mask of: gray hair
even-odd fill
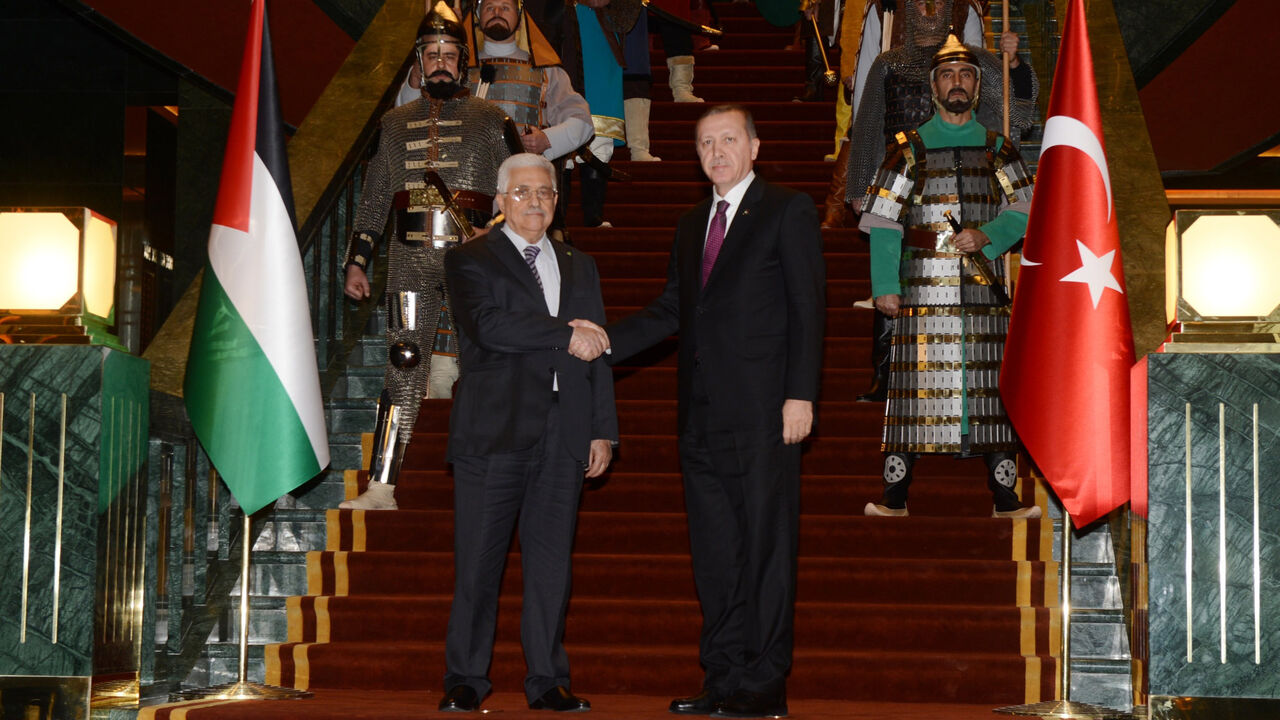
[[[557,189],[555,169],[551,162],[541,155],[532,153],[519,153],[509,157],[499,166],[497,182],[497,190],[499,194],[507,192],[510,179],[510,175],[513,170],[523,168],[539,168],[546,171],[551,180],[552,190]]]

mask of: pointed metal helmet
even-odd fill
[[[469,51],[465,31],[457,16],[445,0],[438,0],[431,10],[423,19],[419,25],[416,37],[415,48],[420,66],[423,62],[422,53],[425,46],[439,42],[456,45],[459,52],[459,82],[465,82]]]
[[[930,84],[932,85],[938,71],[942,66],[952,64],[961,64],[971,66],[975,73],[976,82],[971,105],[971,109],[977,106],[981,88],[982,73],[978,58],[971,48],[965,45],[953,33],[948,35],[946,40],[938,51],[933,56],[930,73]],[[934,101],[935,105],[940,105],[940,100],[935,94]]]

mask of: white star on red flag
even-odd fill
[[[1088,285],[1093,307],[1096,309],[1105,289],[1110,289],[1124,295],[1124,291],[1111,270],[1116,251],[1112,250],[1097,257],[1081,240],[1076,240],[1082,266],[1062,277],[1060,282],[1074,282]]]

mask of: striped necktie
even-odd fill
[[[530,244],[523,249],[524,258],[540,289],[545,290],[540,276],[536,268],[536,259],[540,251],[539,247]]]

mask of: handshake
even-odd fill
[[[584,319],[575,319],[568,323],[574,329],[568,348],[568,352],[575,357],[587,362],[592,361],[608,350],[610,346],[610,341],[604,329],[595,323]]]

